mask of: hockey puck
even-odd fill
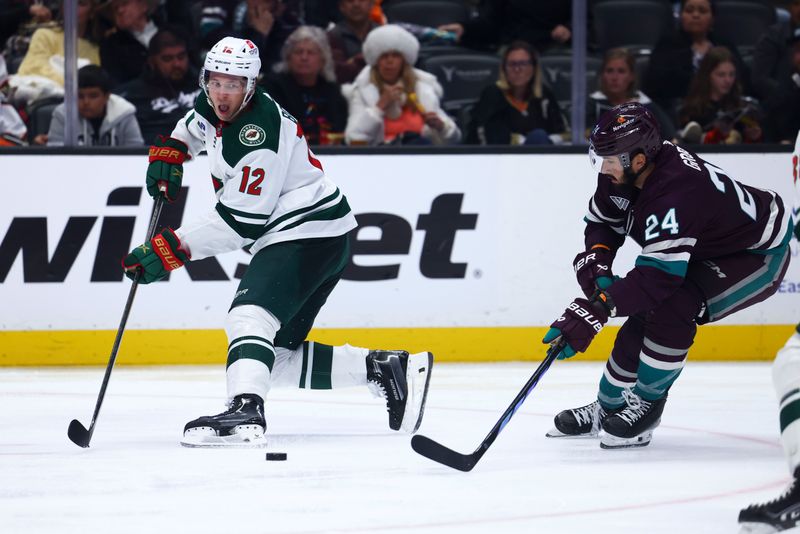
[[[266,460],[269,461],[283,461],[287,460],[287,455],[286,453],[278,452],[273,452],[271,453],[266,453]]]

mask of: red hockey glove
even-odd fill
[[[169,137],[159,136],[157,143],[149,148],[149,164],[146,175],[146,184],[148,193],[155,199],[162,195],[171,203],[176,199],[181,187],[183,171],[182,163],[188,158],[188,147],[182,141]]]
[[[597,289],[605,289],[613,283],[614,277],[612,273],[611,266],[615,255],[604,245],[595,245],[592,249],[578,254],[573,261],[573,265],[578,282],[587,299],[595,293]]]
[[[165,277],[171,271],[183,266],[190,258],[188,253],[181,249],[181,242],[172,229],[168,228],[152,238],[149,244],[145,243],[137,247],[122,259],[122,264],[126,276],[133,280],[137,269],[143,271],[138,283],[145,284],[157,281]]]

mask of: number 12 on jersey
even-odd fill
[[[240,192],[256,196],[260,195],[262,190],[261,185],[265,177],[265,171],[261,168],[252,169],[248,166],[244,166],[242,173],[242,178],[239,190]]]

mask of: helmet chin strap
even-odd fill
[[[650,161],[646,161],[645,165],[637,172],[632,171],[630,165],[623,168],[623,181],[626,185],[633,186],[635,185],[636,181],[640,176],[641,174],[645,172],[650,165]]]

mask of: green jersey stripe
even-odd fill
[[[314,343],[314,357],[311,375],[310,385],[311,389],[332,389],[331,378],[333,351],[333,346]]]
[[[228,347],[228,351],[236,344],[244,341],[248,341],[253,340],[262,342],[274,348],[274,344],[269,340],[265,338],[258,336],[243,336],[232,340]]]
[[[227,360],[226,369],[231,366],[234,362],[244,359],[252,359],[264,363],[271,372],[274,364],[275,358],[274,350],[262,344],[250,343],[243,343],[236,346],[229,351]]]
[[[308,222],[315,221],[332,221],[343,218],[352,211],[345,197],[343,195],[341,201],[335,205],[325,209],[313,213],[308,216],[282,228],[278,231],[283,231],[291,229]]]
[[[276,219],[267,225],[267,230],[270,230],[288,220],[313,210],[330,202],[341,194],[337,187],[336,190],[329,196],[324,198],[312,205],[289,212]]]

